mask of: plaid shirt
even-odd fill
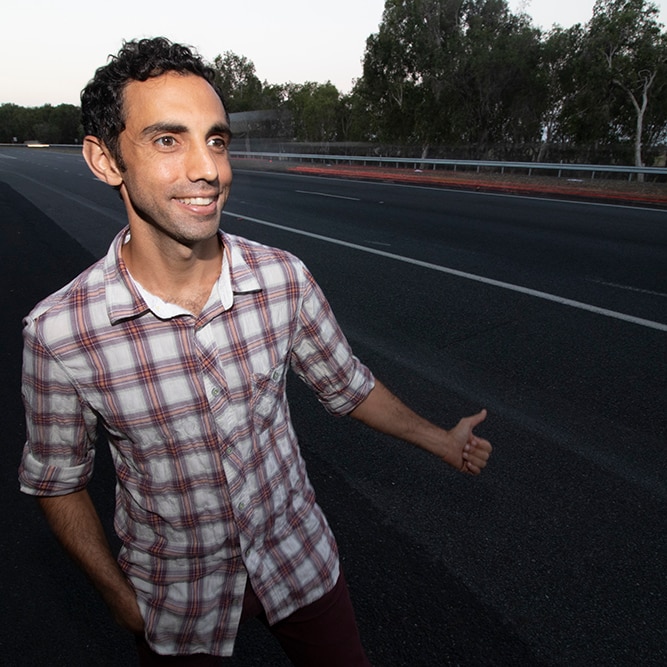
[[[127,229],[115,239],[106,257],[38,305],[25,321],[23,388],[28,433],[20,471],[21,490],[32,495],[61,495],[84,489],[91,478],[98,419],[106,427],[117,476],[115,529],[123,543],[118,562],[135,587],[150,643],[159,653],[180,654],[200,652],[231,656],[248,575],[271,624],[323,595],[334,586],[340,569],[335,541],[315,498],[291,423],[284,385],[289,366],[312,388],[328,412],[347,415],[368,395],[374,383],[370,372],[353,355],[321,291],[305,267],[290,254],[221,233],[226,256],[218,286],[200,315],[155,313],[129,275],[119,254]],[[233,307],[219,297],[226,292]]]

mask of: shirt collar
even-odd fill
[[[115,237],[104,260],[105,290],[107,309],[110,322],[114,324],[122,320],[138,317],[150,310],[161,319],[167,319],[175,316],[189,313],[177,305],[166,303],[143,288],[133,279],[121,257],[121,250],[130,228],[125,228]],[[235,294],[257,291],[261,290],[261,285],[255,274],[246,262],[240,249],[232,237],[219,231],[220,239],[224,249],[220,276],[216,284],[216,298],[224,311],[233,306]]]

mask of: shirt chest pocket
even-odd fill
[[[285,397],[285,374],[283,366],[279,366],[271,370],[266,374],[252,374],[252,395],[250,403],[250,407],[253,424],[256,430],[260,432],[269,427],[283,412],[283,405]]]

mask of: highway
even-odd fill
[[[490,416],[479,430],[496,448],[488,469],[478,478],[463,477],[425,454],[345,420],[330,419],[298,380],[290,383],[292,414],[315,488],[337,536],[364,643],[374,665],[663,665],[667,656],[667,212],[655,209],[425,188],[238,170],[222,223],[226,231],[291,250],[305,261],[326,293],[357,355],[410,406],[447,427],[485,406]],[[103,254],[125,217],[116,192],[93,179],[79,155],[47,151],[0,148],[0,211],[3,293],[10,297],[3,325],[3,432],[10,437],[2,463],[2,524],[7,620],[0,630],[0,663],[10,665],[132,665],[132,641],[114,627],[104,607],[50,537],[32,501],[17,492],[16,470],[24,436],[18,387],[20,364],[20,319],[38,298],[51,292]],[[259,627],[243,627],[233,665],[283,665],[279,652]],[[103,450],[92,491],[108,526],[112,509],[113,479]]]

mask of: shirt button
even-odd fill
[[[218,388],[214,388],[211,393],[212,393],[213,396],[216,397],[220,394],[220,389]]]
[[[238,506],[238,509],[242,511],[243,510],[245,509],[246,505],[244,502],[240,502]]]

